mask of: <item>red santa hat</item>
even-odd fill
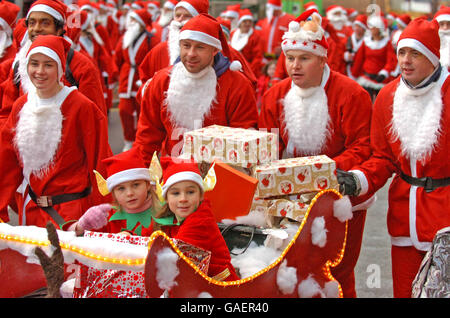
[[[221,26],[223,31],[227,38],[229,38],[231,34],[231,21],[227,19],[225,19],[221,17],[217,17],[216,19],[217,21]]]
[[[27,36],[27,27],[25,23],[25,18],[22,18],[18,20],[16,25],[14,29],[13,30],[13,38],[15,42],[17,47],[20,48],[25,43]]]
[[[334,14],[338,12],[341,12],[341,14],[347,14],[347,12],[344,7],[343,7],[339,5],[332,5],[328,7],[327,7],[326,11],[326,15],[329,16]]]
[[[80,10],[88,10],[94,13],[94,14],[98,14],[99,10],[99,6],[97,3],[89,1],[90,0],[78,0],[78,5],[80,8]]]
[[[268,0],[268,1],[266,5],[266,6],[277,10],[281,10],[282,9],[282,5],[281,0]]]
[[[240,14],[240,4],[235,4],[237,5],[231,5],[227,6],[227,8],[224,14],[224,17],[236,19],[239,18]]]
[[[150,13],[149,13],[147,9],[141,9],[139,10],[133,10],[133,11],[129,13],[129,17],[131,17],[135,19],[140,24],[145,28],[152,25],[152,17]]]
[[[214,47],[220,50],[226,58],[227,57],[231,62],[231,56],[229,47],[225,35],[219,22],[213,17],[207,14],[199,14],[191,19],[183,26],[179,35],[179,40],[186,40],[186,39],[198,41]],[[242,65],[237,61],[233,61],[230,66],[230,70],[238,70]]]
[[[13,3],[8,1],[4,1],[0,2],[0,25],[7,33],[11,35],[15,26],[16,22],[17,16],[20,10],[20,7]]]
[[[382,32],[386,31],[388,26],[388,21],[384,17],[377,15],[372,15],[368,17],[367,21],[367,25],[369,29],[372,28],[376,28],[380,30]]]
[[[191,160],[184,160],[176,158],[174,159],[171,157],[162,157],[161,160],[161,166],[163,170],[163,179],[162,194],[164,198],[168,190],[171,186],[179,182],[184,181],[190,181],[194,182],[199,186],[202,191],[204,191],[203,181],[198,165],[195,161]]]
[[[175,7],[179,1],[180,0],[168,0],[164,2],[163,8],[166,8],[170,10],[174,10]]]
[[[402,26],[404,29],[410,23],[411,19],[411,17],[407,14],[402,14],[397,17],[396,17],[395,21],[396,21],[398,25]]]
[[[149,168],[145,166],[144,160],[142,159],[139,147],[133,147],[129,150],[108,158],[103,159],[102,163],[106,166],[107,176],[106,182],[109,192],[112,192],[113,188],[121,183],[136,180],[145,180],[152,182]]]
[[[29,60],[32,55],[37,53],[41,53],[51,58],[57,63],[58,67],[58,78],[60,79],[64,74],[65,70],[66,58],[68,51],[71,47],[71,43],[64,39],[63,37],[54,35],[38,35],[32,43],[27,53],[26,58],[26,64],[28,65]]]
[[[408,47],[417,50],[430,60],[430,61],[435,67],[439,64],[440,54],[440,48],[439,25],[436,20],[428,21],[424,18],[417,18],[410,22],[408,26],[403,31],[400,36],[397,46],[397,52],[404,47]]]
[[[193,17],[197,16],[199,14],[203,13],[207,14],[209,9],[209,1],[207,0],[182,0],[176,4],[174,11],[176,8],[181,7],[185,8]]]
[[[282,48],[284,52],[291,50],[302,50],[307,51],[319,56],[327,57],[328,44],[325,37],[325,32],[321,25],[322,18],[316,9],[311,9],[303,13],[293,21],[290,22],[288,31],[283,35]],[[318,30],[315,32],[304,30],[299,23],[312,20],[313,15],[319,18],[320,22],[318,26]]]
[[[62,2],[58,0],[36,0],[31,6],[27,14],[27,20],[32,12],[44,12],[50,15],[60,22],[65,23],[66,19],[67,6]]]
[[[146,3],[147,9],[160,9],[160,3],[157,1],[149,1]]]
[[[239,16],[238,25],[240,25],[243,21],[247,20],[254,21],[254,20],[252,12],[248,9],[243,9],[239,11]]]
[[[85,10],[81,10],[79,11],[80,17],[80,26],[81,30],[86,30],[89,26],[93,17],[90,13],[89,15]]]
[[[450,6],[442,6],[436,13],[434,17],[434,19],[438,22],[446,21],[450,21]]]
[[[353,21],[353,24],[356,24],[367,30],[367,16],[363,14],[356,16],[354,23]]]
[[[304,11],[307,11],[311,9],[317,9],[315,10],[319,11],[319,9],[316,3],[312,1],[305,3],[304,6]]]
[[[346,8],[345,11],[346,9],[346,13],[348,17],[354,17],[358,16],[358,11],[353,8]]]

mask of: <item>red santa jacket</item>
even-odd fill
[[[16,41],[13,41],[10,46],[9,46],[4,50],[3,54],[0,58],[0,63],[1,63],[9,59],[14,58],[17,51]]]
[[[402,150],[402,143],[398,137],[394,136],[392,128],[393,118],[393,99],[401,81],[400,77],[388,84],[380,91],[374,104],[371,131],[371,146],[373,150],[373,155],[367,162],[352,169],[357,170],[363,173],[362,180],[363,189],[362,193],[373,193],[383,186],[390,177],[395,174],[389,189],[388,214],[387,219],[388,231],[392,238],[392,245],[409,246],[414,245],[417,249],[426,250],[430,245],[436,232],[440,229],[450,225],[450,186],[438,188],[431,192],[426,192],[423,187],[412,186],[399,176],[400,172],[417,178],[430,177],[437,179],[450,177],[450,162],[449,158],[450,140],[450,78],[447,71],[443,70],[441,76],[436,84],[442,95],[443,106],[440,117],[440,132],[431,152],[425,161],[411,160]],[[431,139],[433,135],[425,134],[422,138]],[[422,105],[427,106],[425,100]],[[421,98],[416,96],[411,98]]]
[[[241,53],[249,64],[251,69],[257,78],[262,74],[263,61],[264,52],[263,43],[258,31],[252,29],[252,34],[248,38],[246,44],[241,47],[232,47]],[[237,29],[231,32],[231,43],[233,46],[233,38],[236,34]]]
[[[53,206],[66,221],[78,219],[90,206],[103,203],[111,198],[101,196],[98,191],[93,170],[99,171],[102,175],[106,175],[106,170],[100,160],[112,155],[108,140],[108,134],[107,117],[86,97],[76,89],[65,87],[64,90],[72,90],[64,100],[60,107],[63,118],[61,136],[59,143],[50,165],[41,178],[33,173],[29,176],[29,184],[37,196],[55,195],[81,192],[88,187],[92,187],[92,193],[84,198]],[[24,95],[15,102],[10,115],[1,133],[0,164],[0,184],[2,191],[0,198],[0,212],[9,204],[9,200],[21,184],[23,179],[23,164],[20,153],[15,144],[16,128],[20,118],[22,109],[27,100],[28,95]],[[36,206],[32,200],[26,207],[26,224],[44,227],[50,218],[47,213]],[[19,203],[19,221],[22,221],[22,207]],[[1,215],[1,220],[8,220],[8,215]],[[42,140],[41,147],[46,147],[46,141]]]
[[[188,216],[180,225],[168,226],[163,226],[162,229],[170,238],[178,239],[211,252],[211,258],[208,272],[208,276],[213,277],[228,269],[230,274],[225,280],[230,281],[239,280],[234,268],[231,263],[231,258],[228,248],[212,213],[209,200],[205,199],[200,205],[197,210]]]
[[[115,63],[120,70],[119,77],[119,85],[118,92],[120,98],[130,98],[136,96],[138,89],[136,82],[139,78],[138,68],[141,63],[148,52],[153,50],[153,49],[160,41],[159,37],[150,34],[146,32],[143,32],[132,45],[125,49],[122,48],[123,36],[122,36],[115,49],[114,58]]]
[[[162,70],[156,74],[148,84],[143,89],[143,94],[141,98],[141,111],[138,123],[136,137],[136,144],[141,145],[142,152],[145,162],[150,163],[155,150],[164,154],[170,154],[181,151],[183,140],[182,134],[178,135],[180,132],[171,120],[165,101],[170,79],[171,66]],[[216,97],[209,112],[203,119],[203,127],[215,124],[224,126],[248,128],[252,127],[257,128],[258,112],[256,105],[255,91],[247,79],[241,72],[228,69],[221,75],[217,79]]]
[[[260,29],[260,32],[263,42],[264,53],[275,54],[278,50],[278,55],[281,51],[281,47],[282,37],[288,29],[289,23],[295,19],[295,16],[283,12],[280,16],[271,18],[273,20],[269,22],[267,18],[265,18],[257,22],[258,29]]]

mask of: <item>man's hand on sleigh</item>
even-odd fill
[[[355,173],[345,171],[340,169],[337,169],[337,177],[340,188],[340,191],[342,195],[358,196],[361,190],[361,186],[358,178]]]
[[[61,298],[60,288],[64,281],[64,259],[60,245],[58,235],[55,227],[52,222],[48,222],[46,226],[49,241],[54,249],[52,256],[48,257],[46,253],[39,247],[35,247],[35,253],[39,259],[45,275],[47,283],[47,298]]]

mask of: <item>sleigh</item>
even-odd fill
[[[340,285],[332,276],[331,269],[339,264],[344,254],[347,231],[347,222],[342,211],[338,212],[337,203],[342,202],[343,198],[337,191],[329,189],[320,192],[314,197],[296,233],[278,257],[269,265],[255,273],[236,281],[222,281],[209,277],[187,256],[179,249],[175,242],[160,231],[154,232],[148,240],[148,246],[136,246],[132,244],[112,242],[106,247],[94,238],[76,237],[72,233],[57,231],[66,266],[66,274],[69,278],[73,273],[67,272],[71,265],[77,263],[93,268],[136,272],[144,276],[147,297],[160,297],[164,295],[171,297],[200,297],[205,295],[216,298],[301,297],[343,297]],[[15,227],[0,222],[0,297],[23,297],[46,286],[45,277],[33,253],[34,247],[41,246],[51,256],[51,247],[46,237],[45,228],[27,227]],[[162,253],[172,254],[171,263],[161,265],[158,261]],[[171,266],[176,272],[171,276],[165,275],[160,271]]]

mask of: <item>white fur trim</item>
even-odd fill
[[[296,267],[293,267],[287,266],[287,261],[285,258],[281,264],[278,270],[276,279],[277,285],[282,294],[289,294],[293,293],[297,284],[298,280],[296,271],[297,271]]]
[[[179,40],[186,40],[186,39],[198,41],[214,47],[220,50],[222,50],[222,46],[220,40],[210,35],[200,31],[188,30],[182,30],[179,36]]]
[[[404,47],[408,47],[414,49],[418,51],[427,57],[435,67],[439,64],[439,58],[433,53],[424,45],[419,41],[415,39],[409,38],[404,38],[399,41],[397,47],[397,54],[400,49]]]
[[[186,9],[193,17],[199,14],[199,13],[195,8],[194,6],[193,6],[189,3],[185,1],[180,1],[175,7],[174,12],[178,7],[182,7]]]
[[[353,173],[358,177],[361,187],[360,195],[363,195],[367,193],[369,185],[368,186],[368,181],[365,175],[362,171],[356,170],[351,170],[349,171]]]
[[[325,295],[317,281],[314,279],[312,274],[310,274],[306,279],[299,283],[298,288],[298,296],[301,298],[311,298],[318,295],[322,298],[326,296]]]
[[[241,71],[242,69],[242,65],[240,61],[236,60],[235,60],[230,63],[229,69],[233,71]]]
[[[311,228],[311,238],[312,244],[318,246],[322,248],[326,245],[327,237],[327,231],[325,227],[325,220],[323,216],[321,217],[316,217],[313,222]]]
[[[26,19],[28,19],[31,13],[34,12],[43,12],[47,13],[58,20],[62,22],[65,22],[65,20],[63,16],[56,10],[49,6],[44,4],[38,4],[29,9],[28,13],[27,14]]]
[[[145,168],[136,168],[134,169],[130,169],[118,172],[107,178],[107,186],[110,192],[112,192],[113,188],[119,184],[125,182],[135,180],[146,180],[151,181],[150,174],[149,170]]]
[[[352,209],[352,205],[348,196],[344,196],[338,200],[334,201],[333,206],[333,216],[337,218],[340,222],[344,222],[348,220],[352,219],[353,215]]]
[[[305,30],[300,27],[299,23],[295,21],[291,21],[289,25],[289,30],[283,34],[282,48],[285,53],[289,50],[302,50],[310,52],[319,56],[327,56],[327,49],[322,46],[314,41],[319,41],[325,36],[325,32],[322,27],[319,27],[318,31],[314,32]]]
[[[133,12],[130,12],[128,16],[133,18],[137,21],[144,27],[148,26],[147,25],[147,23],[145,23],[142,19],[136,12],[132,11]]]
[[[450,21],[450,14],[440,14],[442,15],[438,15],[436,18],[437,22],[448,21]]]
[[[384,83],[380,83],[373,81],[370,79],[364,76],[361,76],[356,79],[356,80],[361,86],[374,89],[379,90],[385,86],[385,84]]]
[[[12,35],[12,30],[9,24],[1,17],[0,18],[0,24],[3,28],[5,32],[6,31],[8,35]]]
[[[199,174],[191,171],[185,171],[174,174],[167,179],[166,183],[162,186],[163,192],[163,196],[165,197],[168,190],[171,186],[179,182],[184,181],[192,181],[198,184],[202,191],[203,191],[203,180]]]
[[[237,24],[238,24],[238,27],[243,21],[247,20],[254,21],[254,19],[252,15],[245,15],[241,17],[240,17]]]
[[[58,67],[58,75],[59,79],[63,75],[62,64],[60,59],[58,55],[55,51],[48,47],[40,46],[32,48],[27,55],[26,64],[28,65],[30,57],[34,54],[39,53],[41,53],[49,57],[55,61],[57,63]]]

